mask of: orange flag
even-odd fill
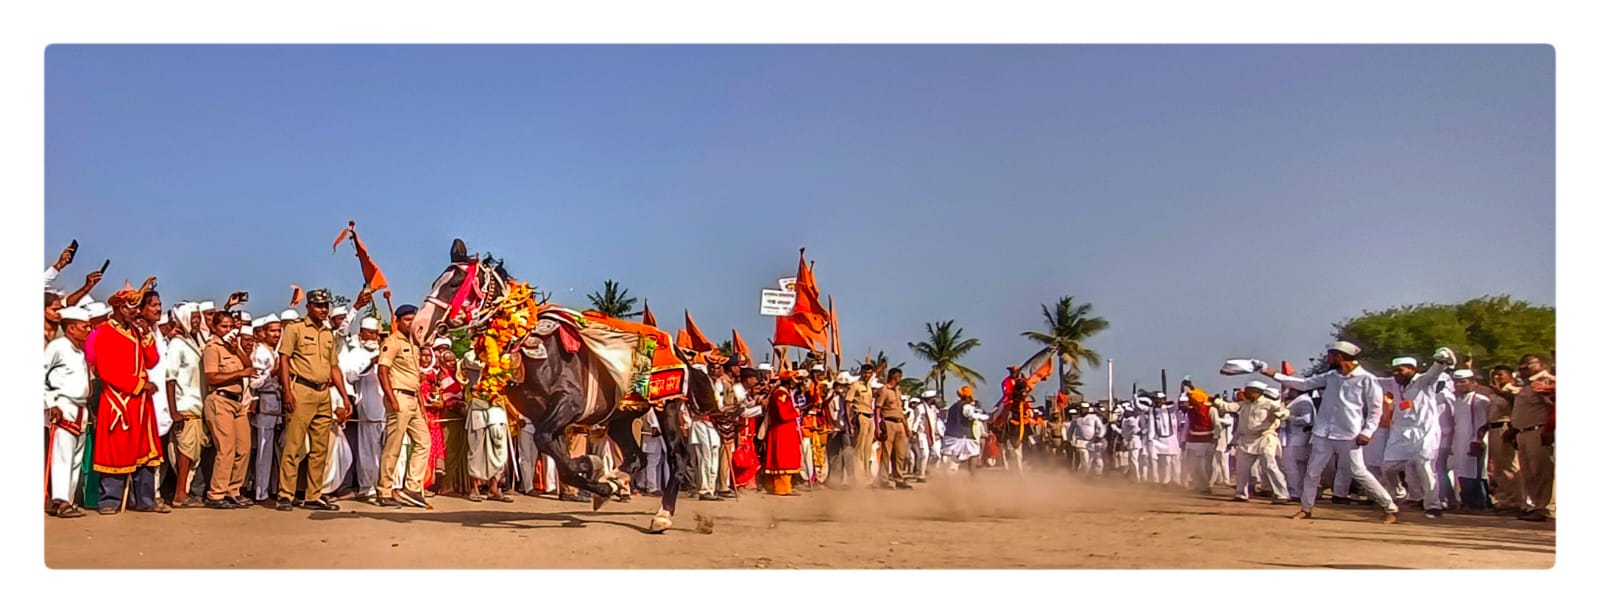
[[[733,332],[733,336],[732,340],[737,359],[743,364],[750,364],[750,350],[742,339],[736,329]]]
[[[1288,360],[1282,361],[1280,370],[1283,374],[1287,376],[1291,376],[1294,374],[1294,370],[1292,366]]]
[[[698,327],[687,310],[685,310],[686,330],[690,343],[687,347],[697,352],[706,353],[716,351],[716,346]]]
[[[677,331],[675,342],[678,348],[692,350],[692,340],[685,329],[681,328]]]
[[[1029,382],[1030,386],[1035,385],[1049,378],[1052,373],[1055,360],[1054,355],[1042,361],[1041,365],[1029,376]]]
[[[354,245],[356,255],[361,267],[365,282],[364,291],[374,291],[388,288],[387,280],[380,268],[373,262],[364,244],[359,238],[355,231],[355,223],[352,219],[345,229],[339,233],[334,244],[335,253],[340,242],[344,241],[347,236]]]
[[[648,305],[647,299],[644,303],[642,318],[642,324],[649,326],[657,326],[656,319]]]
[[[289,305],[291,307],[297,306],[304,298],[304,292],[298,285],[291,285],[292,290],[291,299]]]
[[[825,338],[828,315],[821,305],[814,275],[804,258],[804,251],[802,247],[795,286],[796,300],[794,308],[790,315],[777,317],[773,341],[773,345],[803,347],[813,351],[821,351],[826,344]]]

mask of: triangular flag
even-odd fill
[[[296,307],[305,297],[303,290],[297,285],[291,285],[292,290],[291,299],[289,303],[289,307]]]
[[[1293,376],[1294,370],[1290,362],[1286,360],[1282,361],[1280,370],[1284,375],[1289,376]]]
[[[804,347],[812,351],[820,351],[827,344],[825,338],[828,315],[821,305],[813,271],[804,258],[804,248],[800,252],[800,257],[795,286],[796,301],[793,310],[789,316],[777,316],[774,335],[772,341],[777,346],[787,346]]]
[[[357,258],[362,270],[365,285],[364,289],[374,291],[388,287],[387,280],[380,268],[373,262],[364,244],[354,230],[355,223],[352,219],[349,224],[338,236],[334,245],[335,253],[339,243],[348,235],[349,239],[354,245]]]
[[[733,332],[733,343],[736,357],[741,365],[747,365],[751,363],[750,354],[750,350],[742,339],[736,329]]]
[[[690,343],[687,347],[693,350],[702,353],[714,352],[717,349],[715,345],[698,327],[687,310],[685,310],[686,330]]]
[[[652,327],[657,326],[656,319],[648,304],[648,300],[644,300],[644,304],[642,318],[642,323]]]

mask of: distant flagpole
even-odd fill
[[[1114,395],[1114,360],[1110,359],[1107,359],[1108,375],[1108,410],[1115,404]]]

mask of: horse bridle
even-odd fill
[[[453,264],[467,276],[448,303],[436,295],[426,296],[425,301],[445,311],[443,321],[448,332],[453,332],[464,329],[471,330],[479,329],[495,316],[506,297],[506,283],[495,269],[482,267],[479,262]],[[477,307],[475,315],[466,322],[458,326],[450,325],[456,315],[471,301],[480,301],[493,295],[492,300]]]

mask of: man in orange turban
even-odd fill
[[[793,400],[798,388],[794,371],[784,370],[779,375],[779,383],[768,397],[765,409],[766,444],[765,465],[761,475],[767,480],[767,491],[774,495],[785,496],[793,495],[792,486],[793,477],[801,472],[801,442],[798,421],[800,416]]]
[[[1203,389],[1195,388],[1186,392],[1183,409],[1187,418],[1186,444],[1184,448],[1185,476],[1191,489],[1198,493],[1209,494],[1214,476],[1213,456],[1219,434],[1220,417],[1215,407],[1210,404],[1210,396]]]
[[[139,313],[139,306],[153,283],[152,279],[136,290],[128,286],[112,295],[107,302],[113,309],[110,320],[102,324],[90,338],[85,352],[90,358],[90,366],[102,382],[102,391],[96,411],[93,453],[93,469],[100,477],[99,513],[116,514],[126,507],[135,511],[167,513],[172,509],[155,495],[155,469],[163,462],[154,410],[149,398],[157,387],[149,380],[148,369],[159,360],[159,353],[148,323]],[[124,496],[133,497],[130,504]]]

